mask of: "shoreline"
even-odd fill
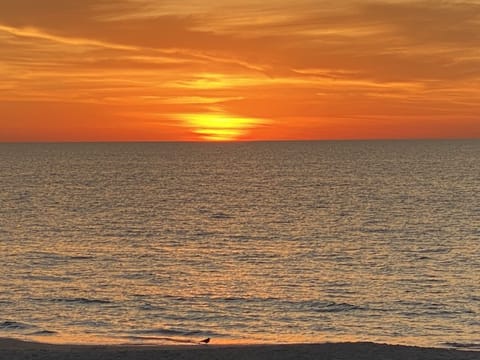
[[[220,345],[132,345],[128,344],[120,345],[60,345],[25,341],[12,338],[0,338],[0,359],[19,360],[33,359],[40,360],[65,360],[69,359],[86,360],[94,359],[111,360],[128,360],[171,359],[190,360],[199,359],[266,360],[322,359],[329,360],[382,360],[386,359],[397,360],[431,360],[480,360],[480,351],[468,351],[460,350],[383,344],[368,342],[351,342],[307,344],[284,344]]]

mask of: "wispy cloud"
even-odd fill
[[[2,25],[0,23],[0,30],[11,34],[16,36],[25,37],[35,38],[40,39],[47,40],[60,43],[65,44],[77,46],[91,46],[107,48],[121,50],[135,50],[137,47],[117,44],[100,41],[92,39],[69,37],[59,36],[47,33],[33,27],[18,28]]]

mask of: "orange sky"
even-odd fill
[[[0,0],[0,141],[125,141],[326,139],[405,138],[480,138],[480,0],[294,0],[221,0]]]

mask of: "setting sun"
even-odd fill
[[[251,129],[266,123],[266,120],[251,118],[240,117],[222,113],[209,113],[205,114],[184,114],[179,116],[191,130],[195,134],[199,136],[201,140],[210,141],[230,141],[237,140],[246,136]]]

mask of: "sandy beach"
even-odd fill
[[[136,360],[161,359],[200,360],[204,359],[257,360],[285,360],[314,359],[337,360],[386,360],[408,360],[480,360],[480,352],[473,352],[443,349],[425,348],[369,343],[330,343],[320,344],[228,346],[205,345],[191,346],[139,346],[57,345],[52,345],[9,339],[0,339],[0,359],[19,360],[27,359],[46,360],[92,360],[96,359],[107,360]]]

